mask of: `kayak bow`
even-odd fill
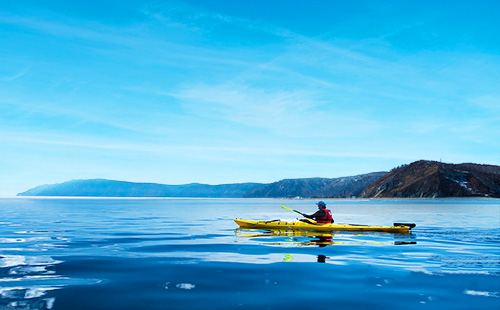
[[[394,223],[394,226],[375,226],[351,224],[317,224],[314,220],[289,222],[280,220],[266,221],[246,220],[238,219],[233,220],[242,228],[255,229],[268,229],[291,230],[327,231],[363,231],[380,232],[403,233],[408,233],[416,225],[412,223]]]

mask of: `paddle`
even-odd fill
[[[298,213],[302,215],[303,217],[304,215],[303,213],[293,209],[282,203],[281,206],[284,209],[288,211],[293,211]]]

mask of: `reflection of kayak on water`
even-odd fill
[[[345,242],[333,242],[332,239],[335,235],[330,232],[319,232],[300,230],[267,230],[263,231],[261,230],[257,231],[252,229],[239,228],[241,229],[234,231],[238,237],[252,238],[267,237],[291,237],[281,242],[273,242],[270,244],[277,245],[286,245],[291,242],[297,245],[316,245],[323,246],[337,244],[342,244]],[[293,237],[305,237],[311,239],[307,241],[298,241],[299,239]]]
[[[253,238],[274,236],[275,237],[318,237],[331,238],[335,236],[335,234],[331,232],[322,232],[302,230],[275,229],[265,229],[267,230],[260,229],[241,228],[235,231],[236,236],[244,237]]]
[[[351,224],[319,224],[314,221],[309,219],[291,222],[287,221],[277,220],[266,221],[248,220],[237,219],[233,220],[242,228],[257,229],[299,230],[314,231],[359,231],[384,232],[408,234],[410,230],[416,226],[414,223],[394,223],[393,226],[375,226]]]
[[[237,237],[248,238],[286,237],[284,239],[273,239],[269,243],[262,239],[258,239],[262,244],[287,247],[294,246],[317,246],[322,247],[330,245],[357,244],[365,244],[386,245],[391,244],[395,245],[416,244],[410,234],[393,233],[394,240],[388,240],[389,234],[385,232],[358,231],[356,232],[338,232],[303,230],[277,229],[269,229],[243,228],[241,227],[234,232]]]

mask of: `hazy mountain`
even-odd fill
[[[168,185],[152,183],[138,183],[100,179],[82,180],[74,180],[58,184],[42,185],[17,195],[20,196],[73,196],[96,197],[201,197],[224,198],[236,198],[295,197],[299,196],[304,198],[315,197],[349,197],[359,195],[363,189],[385,174],[384,171],[356,176],[329,179],[325,178],[293,179],[284,180],[270,184],[252,183],[209,185],[196,183],[183,185]]]
[[[290,179],[283,180],[259,187],[255,187],[249,190],[243,197],[248,198],[266,197],[270,198],[291,197],[301,197],[305,198],[314,197],[322,198],[333,197],[348,197],[357,196],[368,186],[388,172],[373,172],[375,173],[364,174],[355,176],[335,178],[312,178]]]
[[[366,188],[360,196],[366,198],[375,197],[379,198],[388,197],[469,197],[479,196],[500,197],[500,166],[474,164],[470,163],[458,164],[448,164],[439,162],[422,160],[396,168]]]
[[[264,185],[259,183],[251,183],[212,185],[201,184],[195,183],[183,185],[167,185],[152,183],[138,183],[100,179],[93,179],[89,180],[74,180],[58,184],[46,185],[39,186],[17,195],[19,196],[65,196],[110,197],[207,197],[218,198],[222,197],[229,198],[240,198],[251,188]]]
[[[121,197],[173,197],[250,198],[283,198],[292,197],[313,198],[350,197],[357,196],[361,198],[414,197],[470,197],[479,196],[500,197],[500,166],[474,164],[470,163],[460,164],[449,164],[423,160],[395,168],[388,173],[384,172],[377,172],[348,177],[334,178],[311,178],[287,179],[269,184],[251,183],[212,185],[194,183],[182,185],[168,185],[152,183],[138,183],[100,179],[84,180],[75,180],[53,185],[42,185],[17,195],[20,196],[68,196]]]

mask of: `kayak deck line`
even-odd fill
[[[417,225],[410,223],[394,223],[394,226],[377,226],[354,224],[319,224],[311,220],[307,222],[303,221],[297,221],[291,222],[278,220],[266,221],[235,219],[234,220],[241,228],[260,229],[270,229],[293,230],[329,231],[362,231],[381,232],[404,233],[410,233],[408,232]]]

